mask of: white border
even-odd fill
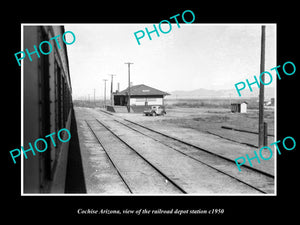
[[[24,68],[23,59],[21,62],[21,146],[24,146],[24,109]],[[21,156],[21,195],[24,195],[24,180],[23,176],[24,172],[24,157]],[[25,49],[24,48],[23,43],[24,43],[23,39],[24,35],[23,25],[21,23],[21,50]]]
[[[274,193],[270,194],[206,194],[88,194],[90,193],[82,194],[54,193],[24,193],[24,180],[23,176],[24,172],[24,157],[21,157],[21,196],[104,196],[102,197],[109,196],[159,196],[187,196],[185,197],[194,196],[277,196],[277,153],[274,145],[274,152],[276,152],[274,155]],[[105,25],[109,26],[120,25],[141,25],[138,23],[128,23],[124,24],[120,23],[72,23],[21,23],[21,50],[25,49],[24,48],[24,43],[23,39],[24,35],[24,26],[57,26],[74,25],[83,26],[87,25],[92,26]],[[179,24],[182,25],[188,25],[213,26],[211,25],[220,26],[224,26],[228,25],[233,26],[238,25],[236,26],[258,25],[256,26],[267,25],[275,25],[275,62],[274,68],[277,64],[277,23],[202,23],[195,23],[191,24]],[[24,101],[24,64],[21,60],[21,146],[24,146],[24,105],[23,107]],[[275,141],[277,141],[277,79],[273,79],[275,80],[275,94],[274,123]],[[152,23],[141,23],[144,25],[151,24]],[[269,70],[270,68],[265,69],[265,71]]]

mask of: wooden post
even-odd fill
[[[267,146],[268,144],[268,126],[266,122],[264,122],[264,146]]]
[[[106,81],[108,80],[104,79],[103,78],[104,84],[104,107],[106,110]]]
[[[113,76],[117,76],[113,74],[109,74],[111,77],[111,85],[110,98],[111,106],[115,105],[114,104],[113,89]]]
[[[95,88],[94,91],[94,107],[96,107],[95,96]]]
[[[128,111],[130,114],[130,100],[131,92],[130,87],[131,89],[130,84],[130,64],[134,64],[132,63],[128,62],[124,64],[128,64]]]
[[[259,139],[258,144],[259,148],[263,147],[264,145],[264,103],[264,85],[261,83],[264,83],[264,73],[261,77],[260,75],[261,82],[260,83],[259,102]],[[262,26],[261,31],[262,29],[261,38],[261,54],[260,71],[261,75],[264,71],[265,57],[265,26]]]

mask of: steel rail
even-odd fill
[[[106,125],[102,122],[97,119],[95,120],[104,127],[118,139],[123,143],[130,149],[133,151],[140,157],[148,164],[153,168],[167,180],[178,189],[183,193],[186,194],[188,193],[165,174],[155,166],[148,160],[137,151],[125,141],[121,138],[115,133]]]
[[[133,193],[131,189],[125,180],[125,179],[122,175],[118,168],[117,167],[114,163],[112,159],[106,149],[102,143],[98,138],[93,130],[87,121],[85,120],[86,123],[89,128],[95,137],[96,139],[103,149],[107,156],[110,161],[115,169],[127,188],[131,194]]]
[[[162,135],[166,137],[174,140],[184,144],[192,147],[200,151],[204,151],[205,152],[223,159],[228,161],[232,163],[235,163],[235,161],[231,159],[217,154],[199,147],[195,145],[182,140],[176,138],[165,134],[163,133],[152,129],[144,126],[138,123],[131,121],[127,119],[123,119],[126,121],[141,127],[151,131],[155,133],[161,134]],[[274,178],[274,176],[268,173],[257,169],[247,165],[242,165],[248,169],[252,170],[256,172],[264,175],[271,178]]]
[[[115,120],[117,122],[139,133],[156,141],[182,154],[207,166],[215,170],[240,182],[262,193],[267,194],[267,193],[252,185],[241,180],[240,179],[233,176],[227,173],[212,166],[198,159],[183,152],[163,142],[140,131],[127,125],[127,124],[122,123],[121,121]]]

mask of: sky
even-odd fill
[[[253,75],[260,76],[260,58],[261,24],[181,24],[179,29],[175,23],[169,33],[164,34],[159,31],[159,38],[155,32],[151,34],[152,40],[147,37],[145,26],[149,31],[153,30],[153,24],[65,24],[65,30],[74,32],[77,40],[71,45],[67,46],[73,95],[73,99],[87,98],[88,95],[93,96],[95,88],[97,98],[102,98],[104,94],[104,83],[103,79],[107,79],[107,95],[109,98],[111,77],[109,74],[115,74],[114,81],[114,90],[118,89],[116,84],[120,82],[120,91],[128,87],[128,66],[124,62],[132,62],[130,69],[131,81],[133,85],[144,84],[168,92],[179,90],[192,90],[203,88],[214,90],[227,89],[235,89],[234,84],[247,79],[254,80]],[[276,24],[266,24],[266,53],[265,70],[267,71],[276,66]],[[133,34],[142,29],[145,33],[144,38],[140,39],[141,44],[139,46]],[[168,25],[166,24],[161,28],[168,31]],[[270,86],[274,86],[274,78]]]

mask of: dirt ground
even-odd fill
[[[200,131],[205,132],[214,130],[218,129],[222,129],[223,132],[227,132],[227,130],[220,127],[226,126],[235,128],[254,132],[258,132],[258,110],[254,109],[250,110],[246,113],[231,113],[230,109],[218,108],[207,108],[203,107],[199,108],[180,108],[174,107],[169,109],[166,109],[167,113],[165,116],[152,117],[134,113],[128,114],[123,113],[118,115],[125,118],[131,119],[137,122],[141,122],[146,125],[147,124],[151,125],[160,124],[170,124],[185,128],[191,128]],[[274,109],[265,109],[265,121],[268,125],[268,135],[274,135]]]
[[[139,193],[149,192],[148,181],[152,184],[157,188],[157,183],[148,180],[157,179],[147,167],[141,166],[139,158],[134,158],[130,151],[102,126],[98,125],[100,120],[110,129],[136,151],[170,177],[175,179],[178,184],[188,193],[249,193],[254,191],[245,190],[230,179],[211,169],[207,164],[229,173],[234,177],[241,177],[247,183],[261,186],[261,175],[244,168],[240,171],[236,168],[235,164],[229,163],[218,157],[213,157],[208,152],[215,154],[230,160],[234,160],[246,154],[252,155],[255,148],[210,134],[206,131],[215,132],[220,129],[215,126],[223,121],[228,122],[232,113],[221,110],[209,109],[209,111],[202,109],[175,109],[168,110],[167,116],[150,117],[135,113],[113,113],[114,117],[101,112],[96,112],[101,109],[94,109],[79,107],[75,109],[83,161],[83,166],[85,177],[94,178],[86,180],[88,192],[102,192],[112,185],[108,180],[99,190],[99,181],[111,173],[111,167],[107,167],[104,175],[99,173],[107,160],[103,159],[104,154],[100,150],[99,143],[92,139],[88,126],[106,149],[112,159],[132,187],[136,187],[134,192]],[[142,124],[159,132],[184,141],[205,150],[201,151],[169,140],[160,135],[154,139],[150,138],[154,134],[143,131],[139,132],[129,123],[134,129],[129,128],[122,123],[127,121],[116,117],[121,117]],[[274,159],[262,162],[252,160],[253,167],[274,177]],[[264,181],[262,186],[269,193],[273,193],[273,179]],[[237,137],[232,130],[222,129],[221,135],[228,134]],[[184,152],[206,163],[201,163],[179,152]],[[249,133],[238,132],[244,135],[244,139],[251,140]],[[263,151],[263,155],[266,159],[268,156]],[[136,179],[137,175],[144,178]],[[206,130],[200,124],[206,125]],[[121,120],[121,124],[114,120]],[[185,123],[181,123],[185,119]]]
[[[246,113],[232,113],[229,109],[205,107],[193,108],[171,107],[173,108],[166,109],[167,113],[165,116],[158,116],[154,117],[150,116],[145,116],[141,113],[116,113],[116,115],[142,124],[153,128],[158,127],[172,127],[187,128],[202,132],[213,134],[226,139],[241,143],[245,143],[254,146],[258,146],[258,135],[254,134],[230,130],[221,127],[224,126],[254,132],[258,132],[258,109],[251,109]],[[265,110],[265,121],[268,125],[268,144],[275,142],[275,130],[274,109],[270,108]]]

